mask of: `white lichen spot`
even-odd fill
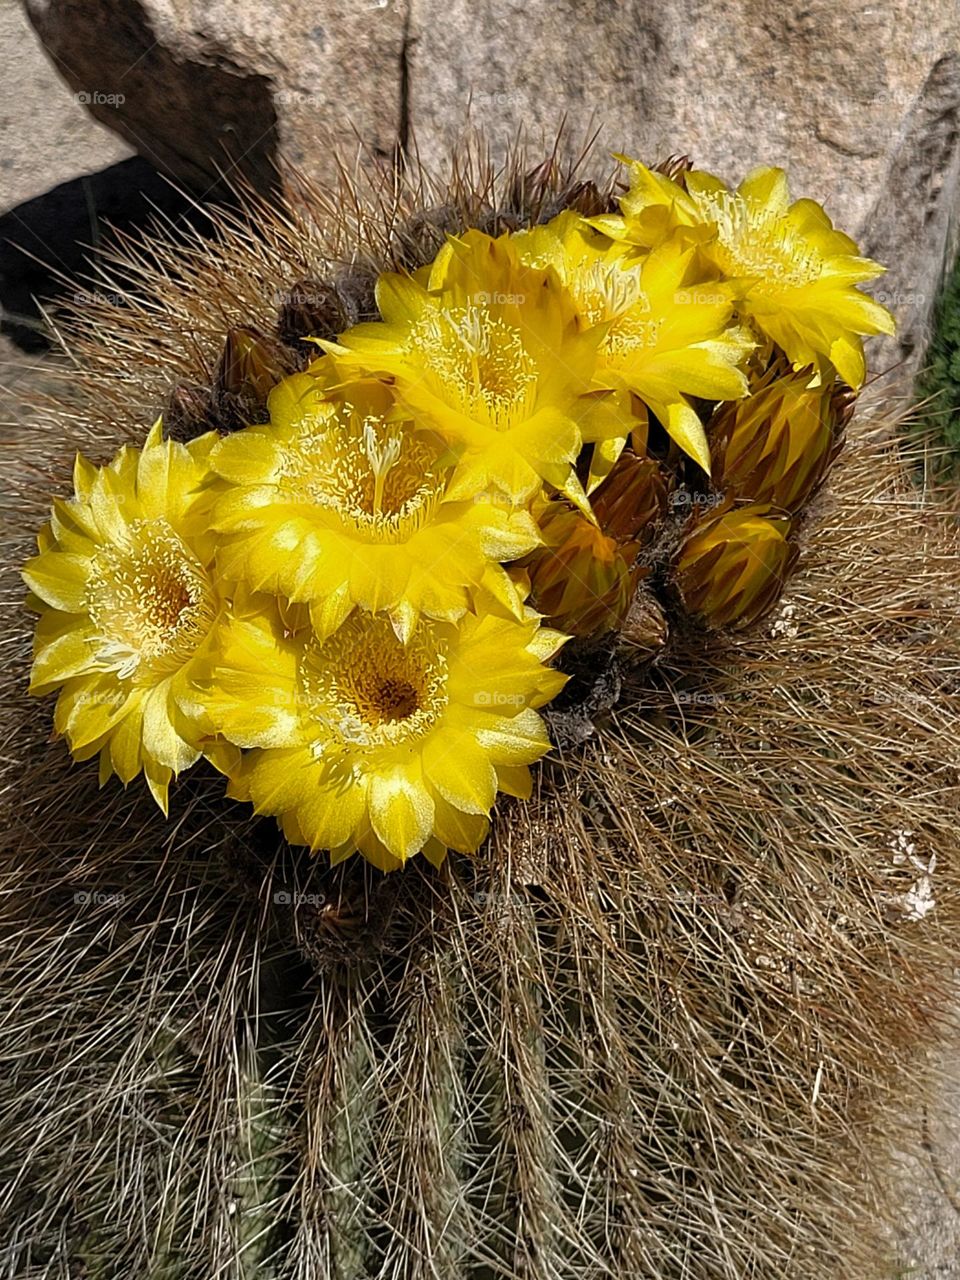
[[[917,874],[911,885],[902,892],[883,894],[881,900],[885,909],[905,921],[920,921],[933,911],[936,905],[932,879],[937,863],[936,853],[931,853],[927,859],[917,854],[917,845],[912,830],[896,829],[893,833],[888,845],[892,855],[891,860],[895,867]]]
[[[789,602],[784,602],[772,623],[770,629],[771,638],[795,639],[799,632],[799,624],[796,620],[796,605]]]
[[[916,851],[916,845],[913,839],[915,833],[911,830],[895,829],[888,846],[893,853],[893,861],[895,865],[904,865],[908,858],[912,858]]]

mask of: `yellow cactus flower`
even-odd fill
[[[576,214],[565,212],[551,223],[515,237],[522,259],[554,267],[567,287],[588,330],[599,326],[602,334],[593,381],[595,389],[632,392],[649,407],[679,446],[709,473],[710,457],[704,428],[689,399],[730,400],[747,394],[747,381],[741,366],[755,345],[747,333],[733,323],[733,292],[722,283],[704,283],[693,249],[673,238],[646,255],[626,253],[597,234]],[[630,428],[628,419],[615,439],[622,448]]]
[[[183,701],[198,663],[214,647],[223,603],[213,568],[214,543],[204,528],[201,492],[215,435],[205,435],[186,446],[163,439],[159,421],[140,449],[124,447],[109,466],[97,469],[78,455],[75,470],[75,498],[54,503],[52,519],[39,535],[39,554],[27,563],[22,574],[31,592],[29,603],[39,611],[30,691],[41,694],[60,689],[53,722],[77,761],[99,754],[101,784],[115,772],[125,785],[143,772],[154,798],[166,814],[170,779],[198,760],[204,726],[187,713]]]
[[[212,721],[228,740],[250,750],[232,774],[229,795],[252,802],[258,812],[277,816],[289,841],[329,851],[335,863],[358,851],[383,870],[394,870],[420,851],[437,865],[450,849],[473,853],[483,841],[497,790],[525,797],[532,786],[528,767],[551,747],[546,729],[535,709],[554,697],[566,678],[545,665],[564,638],[544,628],[533,614],[521,622],[468,613],[458,625],[423,620],[404,645],[385,616],[356,611],[331,637],[296,640],[264,616],[237,616],[227,634],[219,660],[210,666],[207,705]]]
[[[431,424],[461,455],[450,496],[462,499],[497,488],[517,503],[526,502],[547,482],[585,507],[585,496],[572,467],[584,442],[618,430],[617,422],[594,413],[581,397],[590,390],[601,332],[584,333],[569,294],[553,270],[524,266],[510,237],[493,238],[473,229],[444,246],[430,269],[413,277],[385,273],[378,282],[377,298],[383,321],[355,326],[334,343],[323,344],[346,373],[366,372],[393,377],[402,404],[418,422]]]
[[[421,614],[450,621],[461,617],[470,603],[470,591],[482,588],[505,610],[521,617],[523,604],[500,563],[525,554],[540,541],[536,526],[528,512],[476,495],[472,500],[450,501],[452,473],[449,455],[439,438],[399,418],[392,388],[373,381],[355,383],[333,390],[311,375],[297,374],[281,382],[269,395],[270,422],[228,436],[213,450],[211,465],[226,483],[213,509],[213,526],[222,536],[218,562],[224,574],[309,605],[314,626],[321,637],[331,634],[356,607],[388,611],[400,638],[409,638]]]
[[[665,172],[662,167],[651,169],[625,155],[615,155],[615,159],[627,166],[631,181],[629,189],[619,200],[621,214],[602,214],[590,218],[588,224],[613,240],[620,241],[644,250],[650,250],[679,235],[689,243],[695,243],[707,233],[690,214],[690,203],[682,182],[689,170],[689,165],[675,166],[672,172]]]
[[[858,390],[865,376],[862,336],[895,332],[890,312],[856,287],[881,275],[883,266],[860,255],[855,241],[837,230],[821,206],[808,198],[790,202],[786,174],[779,168],[761,167],[750,173],[733,192],[713,175],[695,170],[684,175],[684,187],[636,162],[630,162],[632,187],[622,203],[623,219],[603,219],[602,229],[617,240],[646,245],[650,237],[646,211],[655,205],[668,210],[670,220],[709,232],[699,246],[704,257],[734,288],[741,313],[784,351],[797,370],[810,364],[822,370],[827,362],[847,384]]]

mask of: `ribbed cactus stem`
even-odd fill
[[[494,1145],[493,1158],[503,1204],[494,1214],[506,1248],[503,1274],[522,1280],[540,1280],[553,1274],[551,1267],[556,1251],[561,1190],[557,1175],[557,1133],[548,1068],[544,1026],[544,965],[535,915],[521,888],[513,886],[508,874],[491,882],[482,927],[497,933],[499,942],[499,969],[491,974],[491,990],[479,992],[481,1016],[491,1029],[491,1043],[486,1062],[491,1090],[491,1123]]]
[[[279,1154],[283,1131],[274,1092],[264,1079],[263,1062],[253,1045],[248,1041],[241,1045],[236,1080],[236,1123],[232,1143],[231,1166],[228,1170],[220,1205],[221,1233],[230,1243],[230,1255],[236,1280],[274,1280],[277,1271],[269,1261],[272,1252],[278,1194],[278,1177],[283,1166]]]
[[[369,1232],[369,1202],[373,1189],[367,1175],[374,1134],[375,1109],[379,1093],[375,1079],[377,1050],[368,1021],[371,988],[357,973],[323,983],[314,1012],[314,1040],[305,1059],[309,1062],[302,1133],[303,1155],[301,1188],[302,1224],[296,1246],[297,1280],[310,1280],[321,1275],[332,1280],[361,1280],[368,1274]]]
[[[378,1151],[373,1173],[391,1223],[380,1274],[419,1280],[455,1280],[460,1274],[473,1232],[469,1229],[464,1160],[465,1135],[470,1105],[463,1078],[463,973],[457,952],[441,935],[417,968],[406,973],[397,993],[397,1005],[402,1010],[396,1032],[381,1068],[384,1106],[377,1122]]]

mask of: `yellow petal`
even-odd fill
[[[479,849],[489,830],[489,820],[484,816],[465,813],[448,803],[441,796],[435,797],[434,830],[437,840],[447,847],[463,853],[472,853]]]
[[[89,673],[95,662],[95,649],[92,643],[93,633],[91,628],[73,626],[38,648],[31,672],[30,690],[34,693],[42,693],[72,677]]]
[[[710,454],[705,430],[694,409],[682,402],[669,405],[667,411],[666,429],[673,440],[709,474],[711,466]]]
[[[26,562],[22,575],[25,583],[40,599],[53,608],[69,613],[81,613],[85,607],[86,587],[90,571],[90,561],[86,557],[66,552],[48,551]]]
[[[386,772],[372,774],[369,786],[369,812],[374,831],[393,856],[405,860],[419,852],[430,835],[434,816],[434,801],[427,788],[406,769],[397,766]]]
[[[386,272],[379,276],[376,287],[376,301],[383,320],[389,323],[415,323],[429,303],[429,297],[424,288],[409,276],[400,273]]]
[[[142,703],[139,698],[130,700],[127,711],[117,727],[112,732],[109,743],[110,757],[112,768],[123,783],[127,784],[140,772],[142,760],[142,734],[143,716]]]
[[[104,738],[127,712],[132,702],[139,700],[140,692],[128,693],[114,676],[106,675],[98,677],[78,677],[67,682],[58,700],[54,716],[55,729],[66,736],[75,755],[91,744]]]
[[[166,818],[169,811],[168,795],[172,774],[170,769],[149,759],[144,759],[144,773],[150,792]]]
[[[488,814],[494,802],[497,786],[497,777],[488,755],[469,735],[442,727],[425,742],[423,754],[423,769],[431,784],[448,802],[464,812],[475,814]]]
[[[855,390],[859,389],[865,380],[866,368],[862,342],[854,335],[844,335],[830,344],[829,358],[843,381]]]
[[[744,178],[738,189],[740,195],[760,205],[767,206],[776,214],[786,214],[789,204],[789,190],[786,174],[782,168],[761,166],[755,169]]]
[[[281,444],[276,432],[256,427],[235,433],[220,440],[211,455],[211,465],[216,472],[235,484],[245,486],[269,483],[277,479],[283,456]]]
[[[511,796],[525,800],[529,799],[532,793],[533,782],[532,775],[529,768],[525,766],[510,766],[501,764],[497,766],[498,789]]]
[[[324,386],[314,377],[305,373],[298,373],[284,379],[273,388],[268,397],[267,406],[271,422],[281,427],[288,427],[309,420],[321,423],[333,414],[335,408],[326,401]]]
[[[318,637],[322,639],[327,637],[337,630],[353,610],[354,604],[350,596],[349,584],[345,583],[330,595],[322,597],[310,606],[311,623]]]
[[[423,855],[432,865],[438,869],[442,866],[446,858],[448,850],[442,842],[435,838],[431,838],[424,846],[422,851]]]
[[[75,492],[79,500],[88,497],[99,470],[78,452],[75,459],[73,476]]]
[[[191,765],[199,758],[199,747],[184,741],[174,724],[174,715],[170,692],[170,681],[165,681],[145,695],[143,703],[143,741],[144,755],[148,755],[177,774]]]

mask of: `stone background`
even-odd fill
[[[839,4],[831,0],[611,0],[23,0],[58,70],[93,113],[145,157],[204,194],[216,187],[225,171],[241,171],[259,186],[271,182],[278,157],[321,177],[333,171],[335,148],[350,153],[361,138],[370,154],[386,157],[414,148],[428,165],[440,165],[467,124],[477,125],[500,155],[520,129],[551,139],[565,116],[571,143],[600,128],[599,148],[656,158],[683,151],[731,181],[760,161],[786,165],[797,193],[815,198],[890,271],[877,287],[900,320],[899,340],[874,349],[876,367],[910,374],[924,347],[924,330],[945,260],[954,249],[960,172],[960,7],[955,0],[879,0]]]

